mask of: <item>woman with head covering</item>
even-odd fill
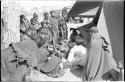
[[[78,35],[76,36],[75,37],[75,43],[76,43],[72,49],[71,49],[68,57],[68,61],[72,63],[72,66],[85,66],[86,65],[87,55],[87,49],[81,44],[85,42],[84,41],[81,36],[82,35]]]
[[[118,73],[119,75],[118,71],[119,71],[117,67],[117,65],[113,58],[114,57],[110,57],[110,49],[108,47],[109,43],[105,40],[106,39],[98,34],[98,30],[96,26],[92,26],[89,31],[90,32],[91,40],[88,46],[88,58],[87,63],[86,76],[86,80],[91,81],[96,81],[107,80],[107,79],[109,80],[116,81],[118,77]]]
[[[33,15],[33,18],[31,18],[29,26],[26,31],[27,32],[33,32],[33,33],[37,31],[38,28],[39,30],[39,27],[38,16],[35,12]]]

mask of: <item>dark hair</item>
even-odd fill
[[[42,20],[41,24],[42,28],[44,23],[45,24],[44,20],[43,22]]]
[[[45,15],[49,15],[49,13],[45,12],[44,15],[45,17]]]
[[[24,15],[20,15],[20,23],[24,22],[21,20],[26,17]]]

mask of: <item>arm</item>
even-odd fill
[[[74,47],[73,47],[70,52],[68,57],[68,61],[70,61],[70,62],[74,60]]]

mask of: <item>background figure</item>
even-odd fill
[[[20,15],[20,30],[24,32],[25,32],[27,26],[26,25],[26,17],[24,15]]]
[[[44,21],[48,28],[49,28],[50,23],[49,20],[49,15],[46,11],[44,14],[44,18],[43,23]]]
[[[37,28],[38,30],[39,28],[38,16],[35,12],[33,15],[33,18],[31,18],[30,23],[27,29],[26,28],[26,33],[30,36],[32,36],[30,35],[37,32]]]
[[[74,23],[74,21],[73,17],[69,17],[68,20],[69,23]]]
[[[43,26],[38,29],[38,33],[41,37],[42,38],[46,40],[46,43],[50,43],[52,39],[51,40],[51,36],[52,38],[51,33],[49,29],[45,22],[41,22],[41,26]]]
[[[51,16],[49,19],[50,23],[50,27],[52,35],[53,40],[53,44],[56,44],[57,43],[58,33],[59,30],[58,29],[59,22],[57,18],[57,14],[56,11],[52,11],[50,12]]]
[[[34,30],[39,29],[39,27],[38,16],[35,12],[33,15],[33,19],[32,17],[30,21],[31,23],[31,24],[34,28]]]
[[[49,32],[49,42],[53,41],[52,40],[52,35],[50,27],[49,14],[50,13],[45,12],[44,15],[44,20],[40,23],[42,24],[43,21],[44,23],[44,25],[43,26],[41,25],[43,27],[45,26],[48,30]]]
[[[25,32],[29,25],[29,23],[25,16],[24,15],[20,15],[20,38],[22,41],[22,36],[25,35]]]

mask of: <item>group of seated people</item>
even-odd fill
[[[56,78],[57,77],[63,76],[64,72],[64,69],[70,68],[75,64],[74,60],[73,62],[71,62],[69,57],[68,59],[69,49],[70,45],[66,39],[66,33],[65,34],[64,32],[64,36],[60,38],[61,37],[57,36],[56,41],[56,43],[55,44],[52,38],[53,36],[51,29],[52,30],[55,28],[49,29],[50,24],[45,24],[47,23],[47,19],[41,22],[41,25],[39,25],[38,18],[37,14],[34,14],[33,18],[29,21],[31,21],[31,23],[26,19],[24,15],[21,15],[21,25],[20,23],[21,28],[20,33],[21,31],[21,41],[15,43],[11,43],[8,48],[3,49],[1,52],[1,59],[2,65],[1,63],[2,72],[1,76],[3,81],[12,80],[22,81],[25,80],[26,82],[26,75],[27,77],[30,73],[31,68],[35,70],[37,70],[44,74],[48,75],[48,76]],[[63,21],[62,19],[61,21],[60,30],[62,24],[66,28],[66,26]],[[66,29],[63,30],[66,32]]]
[[[59,29],[55,27],[59,27],[58,23],[57,22],[57,18],[52,18],[49,20],[45,17],[44,21],[41,22],[41,25],[39,25],[38,20],[37,22],[38,18],[37,14],[34,14],[33,18],[31,20],[31,24],[27,23],[28,22],[22,14],[21,19],[22,17],[21,24],[22,22],[21,33],[21,41],[17,42],[18,43],[13,43],[7,48],[1,51],[1,75],[2,81],[12,80],[12,81],[16,80],[17,81],[27,81],[27,80],[26,76],[30,76],[31,69],[39,71],[44,74],[51,77],[56,78],[60,77],[64,75],[66,69],[75,70],[73,69],[81,68],[85,70],[85,80],[91,81],[94,80],[118,80],[117,77],[119,73],[118,74],[117,66],[114,61],[112,56],[111,58],[110,55],[110,51],[108,48],[108,43],[105,39],[105,38],[98,35],[98,31],[97,27],[93,26],[89,29],[89,32],[91,36],[91,40],[88,45],[85,39],[82,35],[81,33],[77,33],[72,37],[70,37],[70,41],[67,40],[66,37],[60,38],[58,34],[59,34]],[[48,13],[44,14],[48,17]],[[25,22],[22,23],[23,20],[24,21],[25,19]],[[51,24],[53,26],[50,28]],[[22,24],[25,23],[26,22],[26,24]]]
[[[38,40],[39,39],[34,39],[34,37],[30,37],[26,35],[23,35],[22,38],[23,40],[19,42],[15,43],[12,43],[9,47],[5,49],[1,52],[2,66],[3,70],[2,68],[3,78],[1,79],[6,78],[8,80],[20,80],[22,81],[24,77],[25,76],[29,74],[30,68],[37,70],[44,74],[48,75],[48,76],[56,78],[57,77],[63,76],[64,72],[64,69],[66,69],[74,66],[79,64],[78,61],[71,61],[71,58],[68,56],[67,58],[67,53],[69,49],[69,46],[67,41],[60,39],[56,45],[52,44],[53,43],[43,44],[41,45]],[[38,38],[40,36],[36,34],[34,36]],[[79,59],[81,56],[76,57],[76,59]],[[79,38],[79,36],[75,37],[78,38]],[[42,42],[44,41],[39,41]]]

